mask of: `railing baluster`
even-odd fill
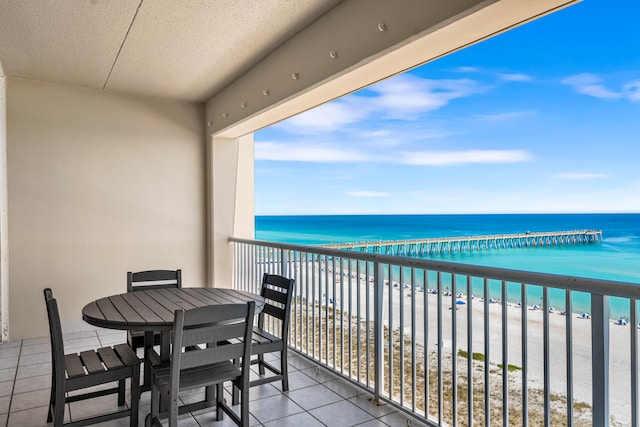
[[[393,341],[393,327],[394,323],[393,310],[393,287],[391,281],[391,272],[392,268],[391,264],[386,264],[387,266],[388,299],[388,348],[388,366],[387,368],[389,376],[389,389],[388,396],[391,400],[393,397],[394,372]],[[381,318],[375,320],[380,322]]]
[[[468,385],[467,389],[468,399],[468,419],[467,423],[469,427],[472,427],[474,423],[473,418],[474,414],[473,407],[473,341],[472,304],[473,300],[472,295],[472,277],[467,275],[467,350],[468,354],[467,367],[467,381]]]
[[[348,375],[351,379],[353,370],[352,345],[352,318],[353,320],[352,301],[353,292],[352,283],[352,262],[350,259],[348,262],[347,276],[348,278],[348,318],[348,339],[347,343],[348,347]]]
[[[398,325],[399,333],[399,365],[398,369],[400,378],[400,405],[404,407],[404,391],[405,387],[404,370],[404,321],[404,291],[403,293],[404,279],[403,268],[400,266],[399,275],[399,327]],[[393,384],[391,388],[393,390]]]
[[[592,334],[592,393],[593,415],[593,425],[598,426],[604,426],[609,424],[609,309],[608,296],[596,294],[591,294],[591,302],[592,312],[591,316]]]
[[[374,292],[374,376],[374,403],[379,404],[382,390],[384,377],[383,366],[383,342],[384,342],[382,321],[383,315],[383,296],[384,266],[380,263],[374,263],[374,281],[375,285]]]
[[[437,273],[437,337],[438,341],[437,346],[438,359],[437,357],[438,381],[438,425],[443,425],[443,385],[442,362],[443,351],[442,350],[443,343],[442,306],[442,274],[439,270]]]
[[[544,404],[543,408],[544,418],[544,425],[549,427],[551,420],[551,406],[550,367],[549,319],[549,301],[548,288],[543,286],[543,385],[544,383],[543,390]]]
[[[490,427],[491,413],[490,409],[491,405],[490,394],[490,338],[489,303],[489,283],[487,278],[484,278],[484,287],[483,291],[484,299],[484,354],[484,409],[485,427]]]
[[[521,358],[522,368],[522,423],[523,427],[527,427],[529,423],[528,420],[528,354],[528,309],[527,284],[521,282],[521,342],[522,354]]]
[[[362,289],[361,282],[361,262],[356,260],[356,274],[357,278],[356,287],[357,291],[356,296],[356,306],[357,304],[356,313],[356,340],[357,338],[356,347],[357,345],[356,354],[357,363],[356,366],[356,374],[358,382],[362,382],[361,371],[361,362],[362,358],[361,347],[361,293]],[[365,291],[368,286],[368,282],[365,282]]]
[[[572,322],[573,324],[572,307],[572,295],[571,291],[566,291],[565,296],[565,310],[566,320],[565,324],[566,336],[565,340],[566,342],[566,349],[567,389],[566,391],[567,395],[567,426],[572,427],[574,424],[573,417],[574,419],[573,408],[573,341],[572,337],[573,333]]]
[[[631,358],[631,425],[634,427],[638,427],[638,348],[638,332],[637,309],[636,299],[630,299],[630,336]]]
[[[451,371],[452,379],[452,423],[454,427],[458,425],[457,418],[458,409],[457,400],[457,308],[456,299],[457,289],[456,284],[457,278],[457,274],[451,274],[451,285],[452,289],[451,296],[451,310],[452,314],[451,317],[452,325],[451,323],[452,339],[451,343],[452,347],[452,373]]]
[[[507,304],[507,282],[503,280],[502,285],[502,354],[503,365],[502,374],[503,402],[503,426],[506,427],[509,425],[509,401],[508,378],[508,327]]]

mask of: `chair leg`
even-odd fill
[[[282,383],[282,387],[283,391],[288,391],[289,389],[288,376],[288,354],[286,345],[285,345],[282,351],[281,356],[281,363]]]
[[[125,385],[126,381],[127,380],[123,379],[118,381],[118,406],[122,406],[125,405]]]
[[[157,388],[152,383],[151,388],[151,406],[150,421],[150,425],[153,425],[154,421],[158,416],[159,414],[159,392]]]
[[[249,387],[246,383],[242,390],[241,404],[240,413],[241,423],[242,427],[249,427]]]
[[[238,387],[236,387],[235,383],[232,383],[232,405],[237,405],[239,402],[239,391]],[[239,366],[239,359],[235,359],[233,363],[237,366]]]
[[[224,392],[223,383],[220,383],[216,385],[217,389],[216,396],[216,420],[218,421],[222,421],[223,419],[223,414],[222,405],[224,400],[224,396],[223,394]],[[233,389],[235,389],[235,386],[232,386]]]
[[[169,403],[169,427],[178,427],[178,400],[177,391],[174,393],[170,393],[169,398],[170,402]]]
[[[60,387],[56,391],[55,403],[53,405],[54,416],[53,417],[54,426],[59,427],[63,426],[64,418],[64,413],[66,404],[65,401],[64,390],[61,390]]]
[[[52,374],[52,381],[50,395],[50,400],[48,410],[47,419],[47,423],[49,423],[53,421],[52,415],[52,411],[55,406],[55,399],[56,395],[55,394],[56,390],[55,381],[55,374]]]
[[[261,375],[265,375],[264,360],[264,354],[259,354],[258,356],[259,364],[258,362],[259,374]]]
[[[140,365],[132,367],[131,388],[130,425],[130,427],[137,427],[138,423],[139,404],[140,390]]]

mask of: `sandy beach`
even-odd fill
[[[485,303],[478,298],[468,300],[465,295],[442,296],[441,309],[443,352],[450,354],[453,348],[452,335],[453,316],[456,323],[456,351],[485,354],[484,340],[485,317],[489,322],[489,359],[494,365],[502,364],[502,327],[503,309],[506,309],[507,325],[508,364],[517,368],[508,374],[511,379],[515,378],[522,382],[522,352],[522,319],[523,309],[527,314],[527,382],[530,390],[543,388],[544,367],[543,310],[509,304],[494,303],[488,304],[488,315],[485,316]],[[437,352],[438,296],[392,283],[385,283],[383,290],[383,315],[386,327],[391,317],[391,328],[399,331],[401,314],[404,319],[403,327],[405,338],[414,339],[416,343],[423,345],[425,327],[427,331],[427,351]],[[303,266],[301,271],[298,267],[299,301],[320,301],[353,316],[357,314],[357,296],[360,292],[360,317],[365,318],[366,291],[370,293],[369,318],[373,320],[373,284],[362,275],[359,281],[357,276],[346,272],[336,280],[334,297],[333,275],[329,274],[328,287],[325,282],[326,272],[316,270],[315,282]],[[634,327],[617,325],[610,321],[610,414],[622,425],[630,423],[630,334]],[[592,398],[591,375],[591,320],[582,318],[578,313],[572,313],[573,376],[574,402],[591,405]],[[560,396],[566,396],[567,383],[566,346],[566,328],[567,316],[556,312],[548,313],[550,353],[549,361],[551,393]],[[472,349],[467,348],[468,314],[471,309]],[[466,375],[466,364],[459,363],[457,369],[458,375]],[[412,323],[412,309],[415,313],[415,326]],[[415,337],[410,335],[415,327]],[[315,294],[311,294],[314,282]]]

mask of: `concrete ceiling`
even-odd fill
[[[65,0],[0,0],[0,66],[6,76],[90,87],[97,89],[196,101],[208,100],[293,36],[333,8],[339,0]]]

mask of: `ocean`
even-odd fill
[[[482,215],[338,215],[316,216],[256,216],[256,239],[295,244],[321,244],[358,241],[415,239],[421,238],[467,236],[550,231],[562,231],[588,229],[603,230],[603,239],[602,243],[551,247],[540,247],[493,250],[459,254],[430,256],[430,259],[520,270],[628,282],[640,285],[640,214],[486,214]],[[611,318],[628,315],[628,301],[611,298]],[[576,294],[573,299],[574,311],[589,311],[589,298],[585,295]],[[563,292],[550,292],[550,304],[560,310],[564,308]],[[529,304],[536,303],[537,292],[534,288],[529,297]]]

